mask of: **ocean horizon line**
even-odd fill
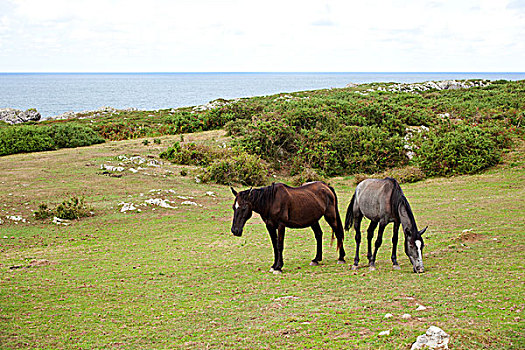
[[[350,71],[197,71],[193,72],[161,71],[130,71],[116,72],[110,71],[106,72],[102,71],[84,72],[75,71],[53,72],[29,72],[0,72],[0,74],[14,74],[12,75],[20,74],[525,74],[525,71],[358,71],[354,72]]]

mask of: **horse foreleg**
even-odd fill
[[[314,223],[311,227],[314,232],[316,241],[316,254],[315,258],[311,261],[310,265],[315,266],[317,266],[322,259],[322,237],[323,233],[319,224],[319,222]]]
[[[282,223],[278,226],[277,233],[277,261],[274,268],[274,273],[281,273],[283,265],[284,265],[283,259],[284,241],[285,231],[285,227]]]
[[[270,272],[273,272],[276,268],[278,261],[278,255],[277,234],[275,227],[267,225],[267,229],[271,239],[274,255],[274,262],[272,266],[271,267]]]
[[[374,231],[376,228],[378,224],[378,222],[376,222],[372,221],[369,226],[367,230],[367,238],[368,248],[367,257],[369,261],[369,266],[372,267],[374,263],[372,259],[372,241],[374,233]]]
[[[382,223],[380,225],[379,223],[378,235],[376,239],[375,245],[375,249],[371,260],[370,263],[370,268],[371,270],[375,270],[375,263],[378,250],[381,247],[383,235],[386,225]]]
[[[400,269],[400,267],[397,261],[397,252],[398,236],[400,224],[396,222],[394,222],[393,234],[392,239],[392,252],[391,259],[393,264],[393,268],[396,269]]]
[[[353,271],[357,269],[359,264],[359,250],[361,241],[361,237],[360,226],[362,218],[361,216],[358,216],[354,217],[354,227],[356,234],[355,232],[356,251],[354,260],[354,264],[352,267]]]

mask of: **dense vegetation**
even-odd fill
[[[384,91],[390,84],[367,84],[352,88],[323,90],[241,99],[233,101],[215,100],[215,107],[207,109],[189,108],[153,111],[128,111],[76,121],[108,140],[117,140],[201,131],[225,127],[233,138],[234,155],[222,155],[226,150],[217,150],[193,163],[206,167],[211,181],[219,181],[227,175],[218,169],[236,169],[242,173],[254,171],[259,175],[267,171],[266,162],[275,171],[288,175],[296,175],[310,168],[321,175],[332,176],[345,174],[382,172],[389,168],[410,167],[422,171],[425,176],[445,176],[474,173],[499,163],[503,152],[512,146],[512,138],[523,137],[522,125],[525,112],[525,81],[496,81],[487,86],[453,90],[433,90],[414,93]],[[42,128],[56,127],[57,122],[44,122],[37,126],[19,126],[0,129],[0,149],[5,148],[4,154],[71,146],[53,146],[49,137],[41,137],[38,141],[26,142],[26,147],[4,146],[16,132],[22,138],[29,134],[26,128],[34,128],[31,133]],[[197,156],[196,146],[183,147],[175,144],[164,157],[180,164],[188,164],[188,155]],[[235,180],[251,184],[259,183],[251,180]],[[249,170],[238,164],[246,164]],[[256,169],[256,163],[263,165]]]
[[[77,123],[72,122],[70,123],[57,123],[45,125],[27,125],[5,126],[0,129],[0,156],[12,154],[53,150],[61,148],[71,148],[91,145],[104,142],[105,140],[89,126],[82,125]]]

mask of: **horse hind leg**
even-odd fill
[[[352,267],[353,270],[357,270],[359,265],[359,252],[361,240],[361,233],[360,228],[362,217],[363,216],[359,215],[354,217],[355,240],[356,244],[356,250],[354,259],[354,263]]]
[[[375,270],[375,263],[378,250],[380,247],[382,243],[383,235],[386,225],[382,223],[380,224],[379,225],[378,234],[375,243],[375,247],[374,252],[372,256],[372,258],[370,262],[370,268],[371,270]]]
[[[337,263],[342,264],[346,263],[344,258],[346,254],[343,244],[344,236],[344,230],[343,225],[339,216],[338,212],[331,212],[324,215],[325,219],[329,225],[332,229],[338,241],[338,245],[339,255]],[[333,241],[333,234],[332,239]]]
[[[376,228],[378,224],[378,222],[376,222],[372,221],[369,226],[367,230],[367,245],[368,249],[367,256],[369,263],[370,270],[375,270],[375,261],[373,260],[372,249],[372,238],[373,240],[374,231]]]
[[[316,255],[309,265],[314,266],[320,265],[319,264],[319,262],[322,261],[322,237],[323,233],[319,224],[319,222],[316,222],[315,224],[311,226],[312,230],[314,231],[316,242]]]
[[[400,267],[397,261],[397,252],[398,236],[400,223],[394,222],[393,234],[392,239],[392,253],[391,258],[393,265],[393,269],[399,270],[401,268]]]

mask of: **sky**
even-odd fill
[[[525,72],[525,0],[252,0],[25,0],[0,0],[0,72]]]

